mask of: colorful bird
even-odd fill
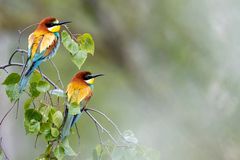
[[[91,73],[87,71],[84,71],[76,73],[68,85],[66,91],[68,104],[75,104],[80,105],[80,114],[72,115],[74,114],[69,113],[68,105],[67,107],[66,105],[64,122],[62,129],[61,136],[62,141],[66,136],[68,136],[69,135],[71,127],[78,121],[81,115],[81,110],[83,110],[86,106],[86,105],[92,96],[93,94],[93,87],[94,81],[96,77],[103,76],[103,74],[91,74]]]
[[[42,62],[47,60],[48,59],[49,59],[55,55],[59,47],[60,43],[60,36],[59,32],[62,24],[71,23],[68,21],[60,22],[55,18],[51,17],[47,17],[40,21],[35,31],[29,35],[28,40],[28,56],[26,64],[27,68],[23,74],[19,83],[19,92],[22,92],[25,88],[32,73]]]

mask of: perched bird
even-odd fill
[[[62,24],[71,23],[68,21],[60,22],[55,18],[51,17],[47,17],[40,21],[35,31],[29,35],[28,40],[28,56],[26,64],[26,69],[23,74],[19,83],[19,92],[22,92],[25,88],[32,73],[42,62],[47,60],[48,59],[49,59],[55,55],[59,47],[60,43],[60,36],[59,32]]]
[[[69,135],[71,127],[78,121],[81,115],[81,110],[83,110],[86,106],[86,105],[92,96],[93,94],[93,87],[94,81],[96,77],[103,76],[103,74],[91,74],[91,73],[87,71],[84,71],[76,73],[68,85],[66,91],[68,104],[76,104],[80,106],[80,114],[72,115],[74,114],[69,113],[69,110],[67,105],[65,111],[65,116],[61,134],[61,138],[62,140],[67,136]]]

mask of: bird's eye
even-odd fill
[[[49,28],[54,26],[54,24],[52,23],[46,23],[46,27]]]

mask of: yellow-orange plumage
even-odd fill
[[[68,101],[69,104],[75,103],[82,107],[78,108],[80,112],[76,113],[71,113],[69,106],[69,105],[66,106],[65,113],[64,124],[62,128],[61,135],[61,139],[63,140],[70,132],[70,128],[78,121],[81,116],[81,113],[82,111],[86,106],[88,102],[93,94],[93,90],[92,92],[93,87],[94,79],[99,76],[101,76],[104,74],[91,74],[90,72],[84,71],[83,72],[79,72],[76,74],[74,76],[68,85],[67,88],[66,92]],[[85,103],[80,103],[83,102]]]
[[[19,93],[20,93],[24,90],[27,85],[29,79],[34,70],[39,67],[41,63],[53,57],[56,53],[59,47],[60,43],[60,34],[59,32],[61,27],[59,27],[63,24],[70,23],[67,21],[63,22],[59,22],[56,18],[50,17],[48,17],[41,20],[36,29],[33,33],[29,35],[28,40],[28,57],[24,70],[26,66],[26,69],[20,80],[19,85]]]
[[[83,77],[85,72],[81,72],[77,74],[76,74],[68,85],[67,88],[66,93],[67,91],[68,102],[73,103],[81,104],[79,103],[84,100],[88,100],[92,95],[93,94],[92,91],[91,87],[83,80]]]
[[[51,52],[53,47],[55,47],[58,39],[57,38],[55,34],[53,32],[49,31],[45,24],[49,21],[51,21],[55,18],[47,17],[49,18],[46,18],[40,22],[37,28],[33,33],[29,35],[28,42],[28,49],[31,50],[31,55],[30,53],[31,60],[35,55],[36,53],[40,54],[40,53],[44,52],[44,56],[48,56]]]

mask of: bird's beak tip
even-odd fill
[[[104,76],[104,74],[95,74],[91,76],[94,78],[99,77],[101,76]]]

